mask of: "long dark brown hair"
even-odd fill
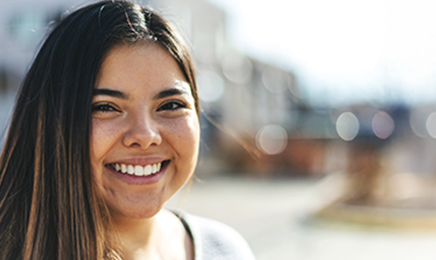
[[[74,11],[63,19],[55,26],[44,42],[26,76],[18,94],[12,119],[0,160],[0,260],[19,259],[28,260],[57,259],[92,260],[105,258],[112,249],[107,237],[105,223],[107,216],[102,208],[102,202],[96,191],[91,172],[89,142],[91,127],[91,106],[93,90],[100,67],[110,49],[118,45],[149,41],[160,45],[168,51],[176,61],[191,87],[192,93],[196,101],[197,113],[199,108],[194,70],[188,48],[171,24],[154,12],[128,1],[113,0],[95,3]]]

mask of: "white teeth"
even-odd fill
[[[157,163],[152,165],[147,165],[143,167],[140,165],[130,165],[116,163],[111,166],[117,171],[125,174],[126,173],[130,175],[141,176],[148,176],[156,173],[160,171],[161,167],[161,163]]]
[[[144,175],[148,175],[152,174],[152,166],[150,165],[148,165],[144,167],[144,173],[145,171]]]
[[[139,166],[135,166],[134,171],[135,169],[135,173],[133,173],[137,176],[141,176],[144,175],[144,169],[143,167],[138,165]]]
[[[153,164],[152,168],[152,172],[153,174],[157,172],[158,170],[157,169],[157,165],[155,164]]]
[[[135,171],[134,170],[133,166],[132,165],[128,165],[127,168],[127,173],[131,175],[133,175]]]

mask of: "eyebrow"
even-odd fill
[[[154,100],[159,99],[165,98],[170,96],[179,95],[189,94],[190,93],[182,89],[176,88],[171,88],[169,89],[163,90],[153,97]]]
[[[103,88],[98,88],[100,89],[95,89],[93,90],[93,94],[94,96],[99,95],[105,95],[118,98],[124,99],[128,99],[127,95],[120,91]],[[160,99],[176,95],[181,95],[188,94],[190,93],[182,89],[176,88],[171,88],[162,91],[157,94],[152,98],[155,100]]]
[[[94,96],[99,95],[105,95],[114,97],[124,99],[128,99],[128,96],[123,93],[119,91],[108,89],[102,88],[98,88],[100,89],[95,89],[93,90],[93,94]]]

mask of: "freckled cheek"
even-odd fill
[[[92,123],[92,128],[90,138],[90,143],[91,163],[97,165],[101,164],[101,162],[106,154],[110,151],[110,149],[115,143],[117,139],[120,135],[119,126],[102,122],[97,121]]]
[[[185,122],[182,126],[175,128],[179,130],[176,132],[178,145],[180,154],[189,157],[193,157],[192,159],[197,160],[196,155],[197,157],[200,135],[199,124],[196,120],[192,120],[187,122]],[[188,157],[184,159],[189,159]]]

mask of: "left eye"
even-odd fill
[[[175,110],[186,107],[187,106],[183,103],[181,102],[173,102],[175,101],[166,103],[159,108],[158,111],[169,110]]]

